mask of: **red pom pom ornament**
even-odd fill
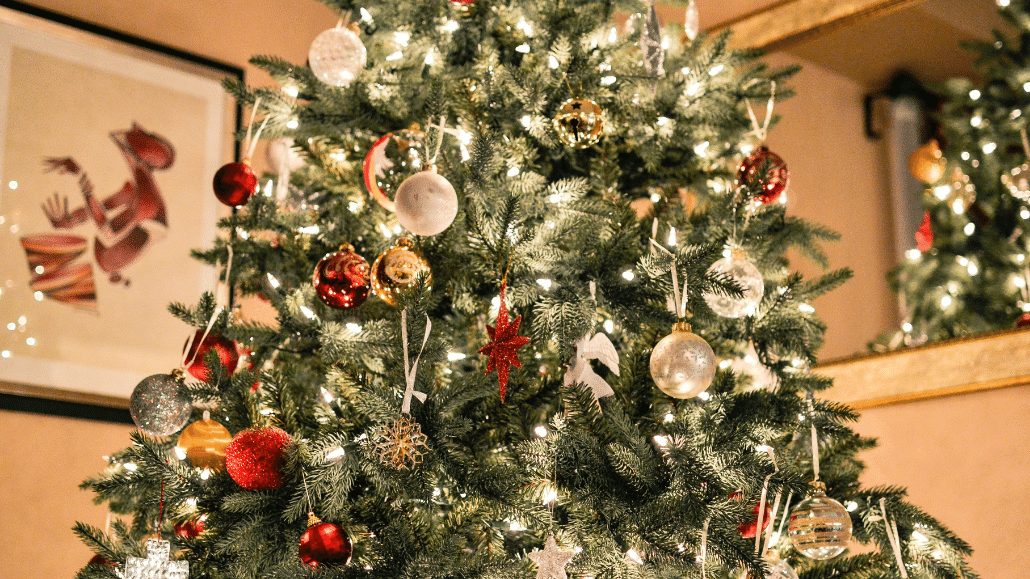
[[[275,427],[262,427],[242,431],[237,434],[226,449],[226,470],[234,481],[245,490],[261,491],[278,489],[283,483],[282,469],[285,463],[285,452],[293,443],[293,439],[287,432]]]

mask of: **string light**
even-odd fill
[[[632,281],[635,277],[634,272],[630,270],[626,270],[621,273],[622,277],[628,281]]]

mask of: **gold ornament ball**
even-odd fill
[[[566,101],[562,104],[553,122],[555,130],[563,143],[574,148],[585,148],[593,145],[598,142],[604,125],[604,116],[600,107],[594,102],[588,99],[574,98]]]
[[[187,457],[195,468],[205,468],[215,471],[222,471],[225,467],[226,448],[230,444],[232,437],[228,430],[221,424],[213,420],[205,418],[191,424],[183,430],[178,440],[177,446],[185,451]]]
[[[661,340],[653,349],[650,359],[650,371],[653,379],[660,390],[671,397],[679,399],[691,398],[705,391],[713,381],[716,368],[716,360],[713,350],[703,338],[691,332],[688,324],[681,322],[675,325],[672,333]]]
[[[428,276],[427,285],[431,285],[432,281],[430,266],[422,254],[415,249],[412,241],[408,238],[403,237],[398,239],[395,245],[378,257],[372,266],[370,277],[372,290],[381,300],[394,307],[398,306],[400,297],[414,286],[415,280],[420,273],[425,272]]]
[[[910,156],[908,161],[910,173],[917,179],[927,184],[933,184],[940,180],[944,175],[947,162],[942,153],[939,144],[935,139],[931,140],[916,149]]]

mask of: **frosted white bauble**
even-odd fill
[[[702,338],[691,332],[688,324],[680,322],[675,325],[672,333],[664,338],[654,347],[650,359],[650,372],[658,388],[671,397],[682,399],[694,397],[707,389],[713,380],[716,368],[716,358],[710,345]]]
[[[329,85],[339,87],[346,87],[351,83],[365,66],[367,58],[366,49],[357,34],[348,28],[337,27],[325,31],[318,35],[312,43],[309,52],[309,66],[318,79]]]
[[[754,314],[764,294],[764,283],[761,273],[754,264],[747,260],[745,253],[739,249],[732,249],[730,256],[716,261],[708,270],[709,274],[724,274],[734,280],[743,290],[743,296],[739,298],[720,294],[705,294],[704,299],[711,309],[721,316],[733,318]]]
[[[287,174],[298,169],[304,165],[304,160],[301,156],[293,147],[294,143],[293,139],[286,137],[282,137],[269,142],[266,149],[266,158],[267,168],[269,172],[277,176]]]
[[[413,234],[424,236],[435,235],[447,229],[454,220],[458,209],[458,202],[455,190],[448,180],[433,170],[424,170],[405,179],[398,188],[394,201],[396,214],[401,225]]]

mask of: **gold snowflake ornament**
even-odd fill
[[[421,431],[420,425],[412,419],[408,413],[403,413],[387,426],[381,426],[376,433],[375,437],[376,441],[375,446],[381,461],[389,467],[399,470],[411,468],[422,462],[424,453],[427,449],[427,438]]]

